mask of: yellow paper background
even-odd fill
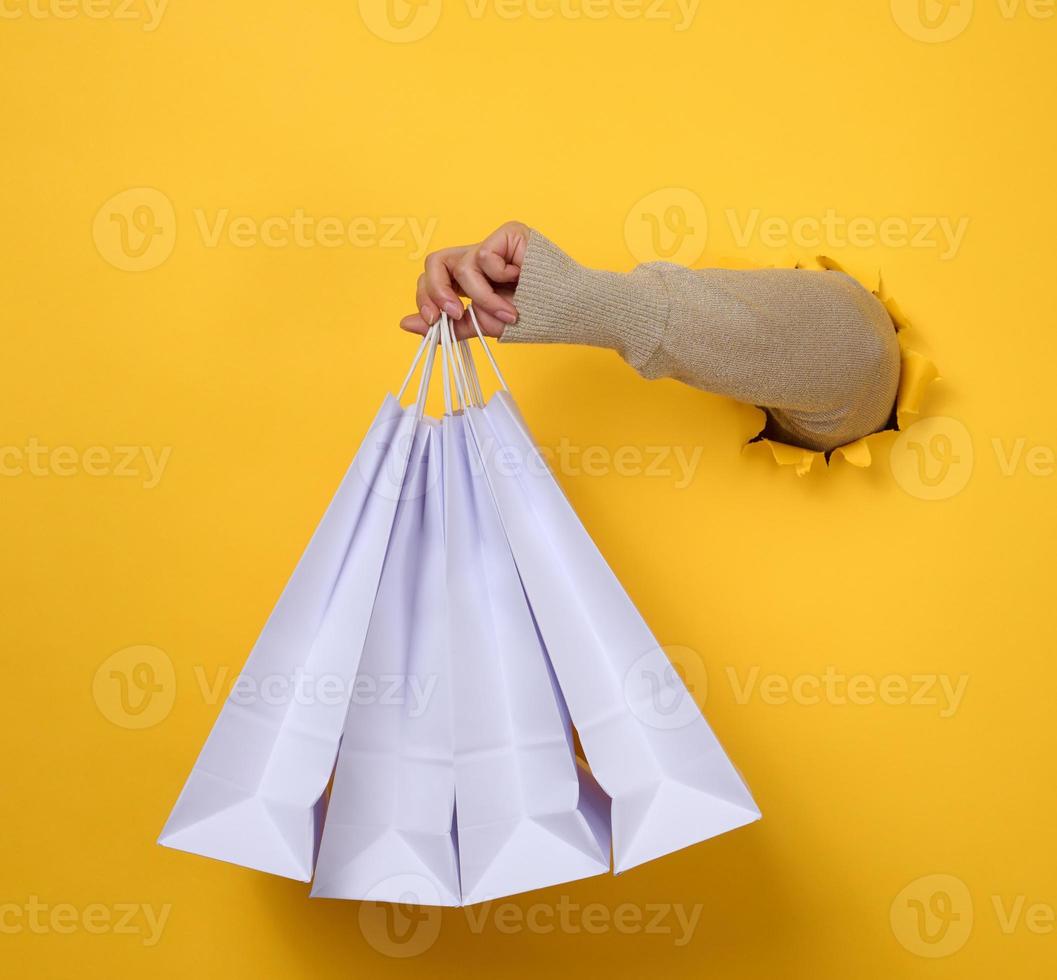
[[[1042,976],[1057,958],[1053,691],[1055,491],[1053,236],[1057,22],[1026,2],[901,3],[702,3],[687,26],[671,5],[478,6],[475,2],[380,3],[172,2],[155,25],[144,4],[6,2],[0,26],[3,383],[0,387],[4,696],[0,949],[5,975],[48,978],[181,977],[618,976],[778,978]],[[674,646],[710,721],[755,791],[764,822],[614,878],[598,878],[494,904],[480,920],[458,910],[417,918],[351,903],[309,902],[306,886],[159,848],[153,842],[220,706],[209,687],[231,683],[386,389],[401,379],[414,344],[397,330],[419,269],[405,242],[411,220],[433,228],[431,247],[474,239],[508,217],[534,224],[587,264],[626,269],[651,249],[682,261],[769,264],[826,253],[850,269],[879,270],[942,374],[922,405],[923,429],[879,437],[868,470],[837,457],[802,476],[741,445],[759,429],[759,412],[668,382],[645,383],[608,351],[502,347],[502,366],[541,445],[565,450],[560,482],[661,642]],[[312,218],[364,219],[355,243],[266,246],[261,236],[299,209]],[[881,240],[881,221],[969,221],[958,249]],[[856,244],[793,234],[794,223],[826,213],[865,220]],[[248,248],[208,236],[223,211],[252,229]],[[121,446],[148,447],[167,461],[153,487],[143,454],[121,467]],[[818,692],[828,672],[864,679],[855,695]],[[673,450],[700,454],[691,480],[681,480]],[[145,905],[168,917],[158,937],[141,928]],[[754,210],[773,232],[738,235]],[[698,919],[686,943],[673,908]],[[956,706],[939,688],[965,682]]]

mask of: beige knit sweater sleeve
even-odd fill
[[[668,377],[766,409],[769,436],[817,450],[829,450],[884,427],[892,412],[899,376],[899,350],[893,325],[882,304],[851,277],[835,271],[689,269],[664,262],[645,264],[626,274],[592,270],[578,264],[545,237],[531,233],[514,300],[520,319],[504,331],[503,342],[551,342],[594,345],[614,349],[647,379]]]

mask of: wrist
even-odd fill
[[[520,276],[513,302],[518,311],[518,322],[504,329],[502,342],[567,343],[613,348],[638,369],[645,364],[656,349],[667,318],[667,295],[657,273],[644,268],[625,274],[590,269],[578,263],[537,231],[530,230]]]

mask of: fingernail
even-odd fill
[[[513,324],[517,321],[517,315],[505,310],[501,310],[496,313],[497,318],[508,325]]]
[[[435,319],[435,315],[430,309],[423,307],[420,311],[422,317],[428,325],[432,325]]]
[[[452,302],[444,303],[444,309],[447,314],[455,319],[459,319],[462,314],[462,307],[458,303]]]

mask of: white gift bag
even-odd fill
[[[589,536],[540,455],[489,351],[484,347],[503,387],[483,407],[469,406],[466,412],[531,608],[592,771],[604,791],[611,797],[614,868],[615,873],[757,820],[761,815],[748,789],[704,719],[679,676]]]
[[[454,719],[459,858],[464,905],[607,872],[610,866],[608,801],[588,772],[577,764],[568,716],[536,627],[472,437],[462,414],[448,413],[443,421],[445,526]],[[462,357],[468,348],[451,344],[446,352],[461,403],[474,396]]]
[[[435,905],[469,904],[606,871],[611,843],[617,872],[759,818],[751,796],[661,649],[594,545],[544,464],[485,344],[503,389],[486,402],[467,342],[456,343],[446,315],[423,341],[398,396],[386,401],[265,626],[161,834],[165,845],[302,880],[316,876],[313,895]],[[436,347],[440,346],[446,413],[441,423],[423,417]],[[399,401],[424,355],[416,405],[402,411]],[[278,678],[292,683],[288,697],[260,697]],[[576,725],[591,771],[574,757],[572,725]]]
[[[388,395],[268,620],[210,734],[158,840],[163,845],[304,881],[311,879],[322,826],[325,790],[332,772],[345,717],[416,430],[423,413],[425,386],[421,384],[416,405],[403,411],[397,398]],[[423,380],[428,379],[435,337],[423,340],[400,394],[404,391],[424,350],[429,349]],[[297,693],[328,688],[343,692],[332,698],[304,697]],[[270,693],[286,689],[287,697]]]
[[[398,510],[339,752],[312,891],[312,896],[455,906],[461,902],[454,827],[455,786],[447,638],[440,435],[436,422],[424,421],[409,464],[405,493]]]

